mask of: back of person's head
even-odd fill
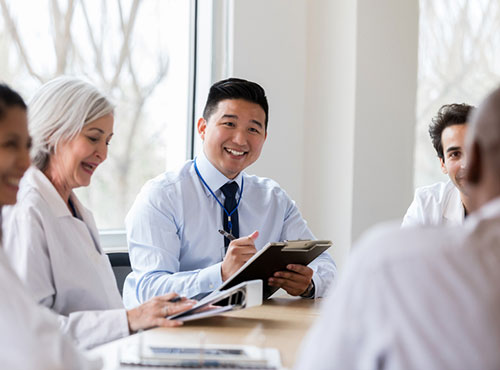
[[[444,154],[441,140],[443,131],[450,126],[460,124],[466,124],[469,116],[474,107],[464,103],[460,104],[451,104],[443,105],[439,110],[436,116],[432,120],[432,122],[429,127],[429,133],[434,147],[437,153],[438,157],[444,161]]]
[[[468,134],[467,132],[466,145],[474,147],[471,149],[481,152],[481,163],[474,163],[475,167],[480,167],[482,172],[486,171],[490,171],[492,175],[496,175],[498,182],[498,187],[500,190],[500,87],[490,93],[471,117],[471,122]]]
[[[79,79],[68,77],[59,77],[44,84],[37,92],[29,104],[29,130],[33,141],[31,154],[33,163],[41,170],[46,169],[51,154],[56,151],[59,144],[73,139],[80,133],[85,125],[113,112],[114,107],[107,98],[92,85]]]
[[[257,83],[237,78],[229,78],[215,83],[211,86],[203,113],[203,118],[208,121],[210,117],[217,109],[219,102],[230,99],[242,99],[252,103],[258,104],[265,112],[265,128],[267,131],[268,119],[268,113],[269,109],[266,95],[264,89]]]
[[[473,113],[470,120],[470,125],[467,132],[465,142],[467,154],[466,159],[465,183],[469,197],[471,210],[474,211],[481,207],[486,203],[495,198],[500,197],[500,86],[486,97],[486,98]]]
[[[21,96],[7,85],[0,82],[0,120],[5,116],[7,109],[14,107],[18,107],[25,110],[28,109],[24,101]]]

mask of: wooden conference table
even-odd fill
[[[292,368],[299,348],[303,338],[318,314],[320,300],[312,300],[296,298],[289,296],[269,299],[261,306],[224,314],[219,316],[187,322],[183,326],[175,328],[157,328],[142,332],[95,348],[89,353],[103,357],[104,369],[119,369],[119,348],[129,343],[142,341],[143,345],[191,345],[196,343],[217,344],[240,344],[279,348],[283,367]]]

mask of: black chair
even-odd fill
[[[115,277],[120,294],[122,296],[124,282],[126,277],[132,270],[128,252],[112,252],[107,254],[111,264]]]

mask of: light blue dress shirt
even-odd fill
[[[189,297],[213,291],[222,284],[221,265],[224,255],[224,237],[217,232],[222,226],[223,210],[199,178],[194,167],[194,160],[189,160],[178,172],[167,172],[147,182],[141,190],[125,220],[130,257],[133,270],[126,279],[123,294],[125,306],[131,308],[155,296],[173,292]],[[242,198],[238,208],[240,236],[248,235],[258,229],[259,235],[255,242],[256,249],[260,250],[267,242],[300,239],[315,239],[295,204],[274,180],[240,173],[235,180],[231,180],[220,173],[202,153],[196,160],[198,171],[223,204],[224,196],[219,188],[228,182],[236,181],[240,187],[243,178],[244,184]],[[314,271],[313,279],[315,286],[316,297],[323,296],[336,273],[335,263],[328,253],[323,253],[309,265]]]

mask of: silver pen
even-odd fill
[[[217,231],[229,240],[232,241],[236,239],[236,237],[230,233],[229,233],[224,230],[220,229]]]

